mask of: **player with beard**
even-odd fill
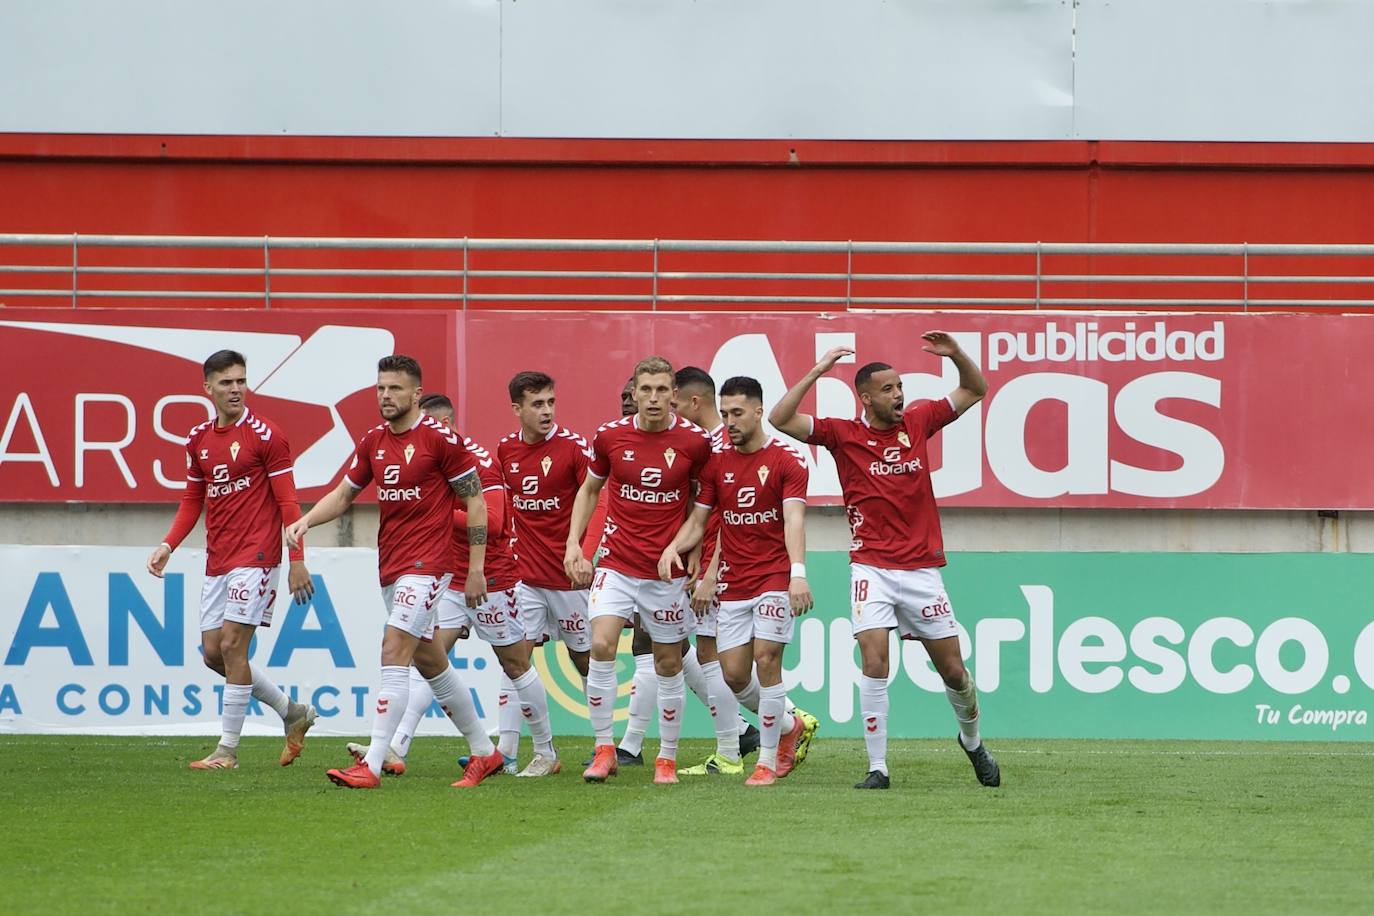
[[[920,639],[942,680],[959,726],[958,744],[967,755],[982,786],[1000,785],[1000,768],[980,739],[977,693],[961,656],[955,619],[938,568],[946,564],[939,519],[929,472],[927,441],[984,397],[988,386],[980,370],[948,332],[932,331],[923,334],[925,351],[951,360],[959,371],[959,384],[946,398],[905,406],[900,375],[888,364],[873,361],[857,370],[854,384],[864,410],[860,420],[816,418],[796,412],[812,385],[853,349],[833,348],[774,408],[768,418],[775,428],[793,437],[828,449],[835,459],[851,529],[852,625],[862,658],[860,700],[870,772],[855,788],[884,790],[891,785],[886,761],[888,707],[889,632],[896,628],[903,639]]]

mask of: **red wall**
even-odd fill
[[[0,134],[0,232],[246,235],[404,236],[1207,242],[1374,242],[1374,145],[1059,142],[941,143],[762,141],[618,141],[48,136]],[[892,258],[855,263],[856,270],[949,270],[974,265],[954,258],[902,262]],[[1180,267],[1187,273],[1234,271],[1236,264],[1199,260]],[[260,265],[260,255],[215,255],[195,263]],[[319,255],[274,255],[274,265],[333,263]],[[644,269],[643,256],[603,257],[597,264]],[[61,264],[70,256],[10,251],[0,253],[8,261],[31,257]],[[1091,270],[1086,259],[1059,259],[1046,269]],[[977,261],[977,267],[1025,271],[1030,263]],[[453,261],[414,255],[415,266],[455,266]],[[842,259],[806,261],[809,268],[843,269]],[[938,295],[985,294],[989,291],[949,286]],[[1197,296],[1236,294],[1214,285],[1197,287]],[[256,281],[217,282],[217,288],[254,289]],[[667,270],[693,263],[688,255],[659,262]],[[1294,265],[1252,263],[1252,269],[1285,272]],[[504,262],[488,253],[471,265],[488,268]],[[781,259],[761,269],[786,269],[802,262]],[[1044,290],[1046,295],[1090,292],[1078,287]],[[183,263],[162,252],[147,263]],[[1090,291],[1110,296],[1115,290],[1104,284]],[[418,281],[405,289],[434,289]],[[1160,271],[1162,264],[1131,265]]]

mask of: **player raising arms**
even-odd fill
[[[603,782],[618,770],[612,727],[616,692],[615,659],[622,625],[637,614],[651,637],[657,677],[661,743],[655,773],[655,783],[676,783],[676,752],[681,730],[685,688],[682,672],[682,642],[690,633],[695,617],[686,606],[685,577],[665,583],[658,579],[657,560],[680,526],[693,489],[712,452],[707,432],[670,412],[674,383],[672,366],[657,356],[643,359],[634,370],[636,414],[601,426],[593,439],[593,460],[575,501],[564,557],[565,569],[574,587],[584,587],[592,578],[592,567],[582,551],[581,540],[600,490],[609,483],[605,534],[590,597],[592,641],[587,688],[588,709],[596,744],[593,761],[583,774],[588,782]]]
[[[800,715],[789,713],[782,678],[782,651],[792,638],[794,617],[807,612],[814,605],[805,570],[805,510],[809,475],[803,458],[791,447],[767,435],[762,424],[763,394],[758,380],[736,376],[723,383],[720,404],[733,448],[716,451],[702,476],[702,486],[692,513],[659,560],[660,575],[666,582],[680,565],[679,554],[699,542],[711,517],[720,517],[719,579],[724,588],[717,613],[716,638],[720,664],[732,689],[742,691],[751,682],[755,663],[758,669],[761,746],[758,764],[746,784],[752,786],[770,785],[791,771],[806,724]],[[693,596],[695,610],[715,597],[712,593]]]
[[[281,715],[287,738],[278,762],[290,765],[302,751],[304,736],[317,717],[314,707],[289,700],[248,658],[249,646],[257,626],[270,626],[279,581],[283,526],[300,518],[289,445],[277,426],[247,410],[246,358],[234,351],[220,350],[203,363],[204,389],[214,405],[216,417],[193,428],[187,437],[186,490],[166,538],[148,557],[147,570],[161,579],[167,561],[194,526],[205,503],[207,555],[201,602],[201,638],[205,665],[225,677],[220,743],[210,755],[189,765],[198,771],[237,768],[237,748],[251,695]],[[297,545],[289,553],[288,587],[297,601],[303,603],[313,595],[313,584],[304,562],[303,548]]]
[[[327,776],[338,785],[354,788],[376,788],[391,741],[408,705],[410,667],[412,660],[445,711],[468,739],[474,755],[457,787],[473,786],[502,766],[502,757],[481,729],[466,717],[474,707],[442,647],[432,641],[436,608],[451,579],[454,566],[451,531],[457,495],[466,507],[471,557],[464,588],[467,606],[476,609],[487,600],[484,564],[488,520],[476,463],[456,433],[420,411],[421,368],[413,358],[394,354],[378,361],[377,399],[383,423],[362,435],[351,467],[337,487],[287,530],[288,542],[295,544],[310,527],[339,518],[366,484],[377,481],[380,518],[378,537],[379,575],[389,615],[382,639],[381,684],[365,760],[345,769],[328,770]]]
[[[768,420],[783,433],[829,449],[836,463],[851,528],[852,624],[862,658],[860,700],[870,772],[855,788],[886,789],[890,784],[886,761],[888,698],[887,692],[889,633],[895,627],[903,639],[919,638],[946,686],[946,693],[960,726],[959,744],[968,756],[981,785],[1000,785],[999,765],[983,745],[979,733],[979,710],[975,688],[961,657],[955,618],[937,568],[946,563],[927,455],[927,440],[983,398],[988,386],[980,370],[948,333],[934,330],[923,334],[925,351],[952,360],[959,372],[959,386],[944,399],[918,403],[905,410],[900,375],[886,363],[872,362],[858,369],[854,385],[864,408],[861,420],[820,419],[796,413],[802,399],[820,377],[853,349],[833,348],[772,410]]]

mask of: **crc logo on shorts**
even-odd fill
[[[392,464],[386,466],[384,470],[383,479],[384,485],[393,486],[400,482],[400,476],[401,468],[399,464]]]
[[[755,506],[757,494],[756,488],[750,486],[741,488],[737,492],[737,507],[741,509],[745,509]]]
[[[493,627],[497,627],[504,626],[506,622],[506,616],[504,612],[499,610],[484,611],[480,610],[475,614],[477,622],[484,626]]]
[[[922,619],[932,620],[947,616],[951,614],[951,608],[947,598],[942,597],[939,601],[921,608],[920,612]]]
[[[236,604],[242,604],[246,605],[251,599],[252,595],[252,588],[239,585],[230,585],[227,589],[227,596],[229,601]]]
[[[563,632],[576,633],[580,633],[585,632],[587,628],[585,618],[579,613],[574,612],[574,614],[565,618],[559,618],[558,622],[560,628]]]
[[[539,483],[539,478],[535,475],[530,475],[523,478],[521,482],[521,492],[526,495],[533,495],[538,493]]]
[[[779,601],[765,601],[758,606],[756,613],[759,617],[767,620],[781,622],[785,621],[788,615],[788,610],[786,605]]]
[[[649,487],[657,487],[661,485],[662,481],[662,470],[657,468],[642,468],[640,476],[640,482],[642,486]]]
[[[653,620],[658,623],[674,625],[683,623],[685,620],[685,611],[680,607],[675,607],[671,608],[652,611]]]
[[[396,589],[394,593],[392,602],[394,607],[413,608],[417,605],[419,598],[418,591],[408,586],[404,586]]]

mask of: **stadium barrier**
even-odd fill
[[[985,732],[991,736],[1135,738],[1370,740],[1369,713],[1374,703],[1374,618],[1365,597],[1374,592],[1374,564],[1369,556],[1305,554],[962,553],[953,557],[945,575],[966,658],[981,690]],[[0,732],[216,733],[222,684],[199,660],[198,607],[203,551],[179,550],[161,583],[145,573],[143,547],[0,547],[0,575],[7,584],[0,606]],[[272,628],[258,631],[252,658],[291,694],[320,708],[319,736],[365,735],[377,679],[376,654],[384,621],[373,550],[328,548],[309,551],[317,595],[304,607],[279,596]],[[790,697],[820,717],[823,736],[856,736],[859,668],[851,632],[847,557],[818,552],[807,558],[818,608],[802,620],[783,663]],[[955,728],[941,687],[919,642],[893,643],[891,736],[953,736]],[[589,734],[572,667],[562,649],[547,646],[535,658],[548,686],[555,733],[581,741]],[[455,648],[454,664],[472,689],[486,723],[494,728],[498,670],[487,646],[472,638]],[[684,736],[713,734],[706,711],[689,699]],[[617,667],[622,690],[616,719],[624,721],[632,665],[626,640]],[[254,704],[246,732],[275,735],[278,726]],[[452,734],[433,708],[420,734]]]

